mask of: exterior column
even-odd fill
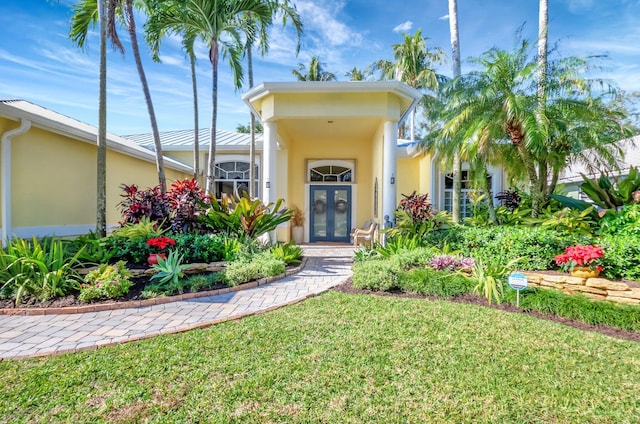
[[[384,121],[383,148],[383,162],[382,185],[382,207],[383,217],[388,216],[390,221],[394,224],[395,218],[393,212],[396,208],[397,184],[396,180],[397,176],[397,123],[392,121]]]
[[[277,122],[264,122],[263,127],[264,131],[263,136],[263,160],[262,167],[263,171],[262,186],[262,191],[261,196],[263,203],[268,204],[276,201],[276,180],[277,176],[276,167],[277,143]]]

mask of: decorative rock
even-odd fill
[[[624,291],[609,291],[609,296],[613,296],[617,297],[635,299],[640,300],[640,288],[631,288],[631,289]]]
[[[559,275],[542,275],[543,280],[554,283],[562,283],[578,285],[584,285],[586,279],[572,276],[568,275],[561,274]]]
[[[627,284],[620,282],[613,282],[609,280],[602,278],[588,278],[585,284],[587,287],[591,287],[603,289],[607,290],[620,291],[628,290],[630,288]]]
[[[607,300],[619,303],[629,304],[636,305],[640,305],[640,299],[629,298],[610,295],[606,297],[606,301]]]
[[[567,285],[569,286],[565,286],[565,289],[570,292],[576,292],[589,293],[593,294],[600,295],[603,297],[607,295],[608,294],[606,290],[603,290],[598,288],[583,286],[571,285]]]
[[[600,301],[609,299],[605,296],[600,295],[596,294],[588,293],[584,292],[586,293],[582,293],[584,296],[594,300],[598,300]]]
[[[550,281],[549,281],[545,279],[541,279],[540,284],[538,285],[543,286],[550,287],[561,290],[565,287],[564,286],[563,284]]]
[[[538,274],[531,272],[522,272],[522,273],[527,279],[530,285],[531,284],[540,284],[542,277],[540,274]]]
[[[184,268],[184,273],[187,274],[195,274],[207,272],[206,271],[209,265],[210,264],[205,263],[192,263],[190,264],[186,264]]]

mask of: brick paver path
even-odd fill
[[[351,274],[352,248],[347,246],[305,246],[304,253],[308,259],[305,268],[299,273],[265,285],[250,289],[218,295],[146,307],[89,313],[61,315],[27,316],[0,316],[0,359],[56,354],[94,348],[107,345],[143,339],[161,334],[175,333],[287,305],[325,291],[347,279]]]

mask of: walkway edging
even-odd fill
[[[296,267],[288,270],[281,274],[269,277],[265,277],[235,286],[213,290],[170,296],[165,296],[148,299],[123,302],[116,302],[91,305],[53,308],[6,308],[0,309],[0,315],[38,316],[47,315],[61,315],[87,313],[146,307],[180,301],[212,296],[249,289],[270,283],[286,277],[290,276],[303,270],[307,262],[307,258],[303,257],[302,262]]]

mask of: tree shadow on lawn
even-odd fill
[[[335,291],[352,294],[363,294],[395,297],[402,298],[409,298],[433,300],[443,300],[457,303],[470,304],[488,307],[513,313],[526,314],[541,319],[552,321],[586,331],[590,331],[600,333],[612,337],[636,342],[640,343],[640,332],[625,330],[605,325],[595,325],[589,324],[568,318],[561,317],[551,314],[546,314],[535,311],[526,311],[510,303],[489,304],[484,297],[472,294],[471,293],[456,297],[445,297],[427,296],[414,293],[408,293],[400,291],[374,291],[354,288],[351,279],[349,280],[333,288]]]

